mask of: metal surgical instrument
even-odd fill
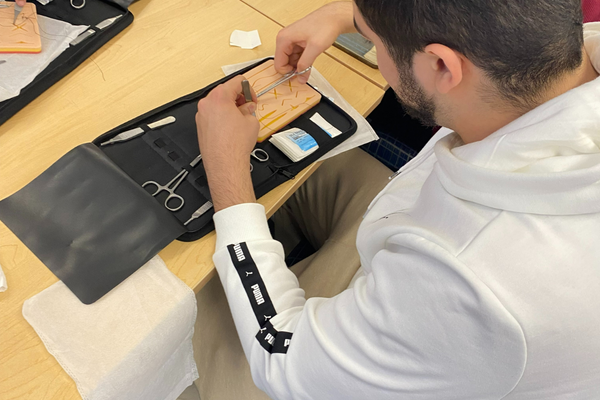
[[[265,150],[258,148],[254,149],[251,153],[251,157],[257,160],[262,163],[268,161],[269,159],[269,155]],[[252,172],[253,170],[253,166],[251,162],[250,167],[250,171]]]
[[[208,201],[202,205],[202,206],[196,210],[188,220],[188,221],[184,223],[184,226],[187,226],[189,223],[205,214],[209,209],[213,207],[212,201]]]
[[[86,4],[86,0],[83,0],[81,4],[80,5],[76,5],[74,4],[74,0],[70,0],[70,2],[71,6],[75,9],[82,9]]]
[[[170,181],[167,184],[163,185],[160,184],[155,181],[149,181],[145,182],[142,186],[143,188],[149,185],[156,185],[156,191],[152,194],[153,198],[163,191],[170,193],[164,203],[166,209],[173,212],[180,210],[183,206],[185,202],[183,197],[175,193],[176,189],[187,176],[189,174],[189,170],[183,169]],[[192,169],[202,160],[202,155],[198,155],[189,165]],[[178,200],[178,206],[174,207],[169,207],[169,201],[174,199]]]
[[[298,72],[296,70],[292,70],[292,71],[286,74],[281,78],[275,82],[264,89],[257,93],[257,97],[259,97],[263,95],[272,90],[281,84],[291,79],[296,76],[304,74],[312,69],[312,65],[302,71]]]
[[[143,129],[139,127],[120,133],[112,138],[102,143],[101,142],[101,146],[111,145],[112,144],[121,142],[131,140],[145,133]],[[176,122],[176,117],[170,116],[157,121],[150,123],[146,125],[152,130],[172,123]]]
[[[16,2],[14,5],[14,19],[13,24],[16,24],[17,19],[22,10],[23,7],[18,5]]]

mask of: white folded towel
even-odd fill
[[[192,290],[167,269],[158,255],[97,302],[85,305],[60,281],[24,302],[23,315],[39,335],[47,349],[74,380],[83,400],[117,399],[164,400],[176,399],[199,375],[193,357],[192,338],[197,309],[195,296]]]

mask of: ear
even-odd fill
[[[459,53],[446,46],[439,44],[431,44],[426,46],[422,54],[423,58],[420,60],[421,66],[425,67],[433,81],[436,90],[442,94],[446,94],[456,87],[462,82],[464,69],[463,56]]]

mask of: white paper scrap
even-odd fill
[[[0,292],[2,292],[6,291],[7,288],[7,284],[5,276],[2,270],[1,265],[0,268]]]
[[[311,121],[317,125],[326,132],[333,138],[334,138],[342,133],[341,131],[336,128],[323,118],[319,113],[315,113],[310,119]]]
[[[260,36],[257,30],[249,31],[249,32],[238,30],[234,30],[230,37],[230,45],[235,46],[241,47],[243,49],[253,49],[261,44]]]

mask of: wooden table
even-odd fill
[[[241,0],[274,21],[284,27],[289,25],[326,4],[337,0],[279,0],[275,1],[271,0]],[[373,68],[360,61],[337,48],[332,46],[325,53],[359,74],[384,90],[390,87],[381,74],[378,69]],[[293,13],[289,11],[293,9]]]
[[[0,199],[9,196],[27,184],[73,147],[93,139],[107,130],[172,100],[201,88],[222,77],[220,66],[272,55],[275,50],[275,38],[280,26],[239,0],[172,0],[167,2],[142,0],[130,7],[136,18],[133,24],[70,74],[0,127]],[[38,336],[22,317],[21,309],[24,301],[56,282],[56,277],[0,222],[0,262],[7,278],[9,290],[0,294],[0,399],[80,399],[75,384],[46,350]],[[212,259],[216,239],[213,233],[194,243],[174,242],[160,253],[169,268],[196,292],[215,274]],[[377,105],[383,95],[383,90],[324,54],[314,65],[358,111],[366,115]],[[271,215],[318,166],[312,164],[294,180],[280,186],[259,200]],[[234,29],[249,30],[258,29],[263,44],[253,51],[229,46],[229,35]]]

